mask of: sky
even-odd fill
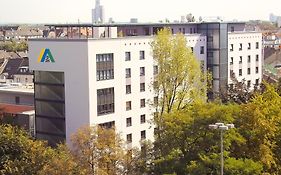
[[[160,20],[169,19],[170,21],[179,20],[181,16],[185,16],[189,13],[192,13],[197,20],[201,16],[220,16],[227,20],[231,20],[236,19],[240,21],[244,21],[252,19],[268,20],[270,12],[281,16],[281,4],[280,0],[197,0],[116,0],[101,0],[101,4],[104,6],[106,19],[112,17],[115,22],[129,22],[130,18],[138,18],[139,22],[156,22]],[[91,9],[94,8],[95,0],[1,0],[0,23],[77,23],[79,19],[81,23],[87,23],[91,22]]]

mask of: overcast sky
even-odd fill
[[[197,18],[200,16],[220,16],[227,20],[237,19],[242,20],[257,19],[268,20],[270,12],[281,16],[281,0],[169,0],[101,0],[101,4],[104,5],[106,20],[111,16],[115,22],[128,22],[130,18],[138,18],[140,22],[155,22],[167,18],[171,21],[176,20],[180,20],[180,16],[192,13]],[[0,23],[71,23],[78,22],[78,18],[83,23],[91,22],[91,10],[94,6],[94,0],[1,0],[0,17]]]

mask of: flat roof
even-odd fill
[[[1,112],[3,111],[5,113],[16,114],[25,113],[23,114],[27,113],[26,114],[32,113],[33,109],[34,111],[34,106],[21,105],[9,104],[4,103],[0,103],[0,108]]]
[[[186,23],[180,22],[162,23],[141,23],[113,23],[95,24],[90,23],[72,24],[47,24],[44,26],[53,27],[117,27],[134,26],[161,26],[178,25],[190,25],[207,24],[244,24],[247,22],[237,22],[232,21],[228,22],[184,22]]]
[[[10,92],[22,94],[34,94],[34,89],[30,88],[20,87],[14,87],[9,86],[5,87],[0,87],[0,92]]]

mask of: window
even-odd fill
[[[242,76],[242,69],[239,69],[239,76]]]
[[[251,69],[249,67],[247,70],[247,74],[250,75],[251,71]]]
[[[20,97],[16,96],[15,99],[15,104],[20,104]]]
[[[145,90],[145,83],[140,83],[140,92],[144,92]]]
[[[157,106],[158,104],[158,96],[154,97],[154,105]]]
[[[146,122],[145,115],[145,114],[141,115],[140,116],[140,123],[142,124]]]
[[[126,111],[128,111],[132,109],[131,106],[131,101],[127,101],[126,104]]]
[[[145,58],[145,51],[140,51],[140,60],[144,60]]]
[[[193,32],[192,28],[190,28],[190,34],[194,33]]]
[[[251,43],[248,43],[248,50],[252,49],[251,48]]]
[[[97,54],[96,57],[96,75],[97,81],[106,80],[114,79],[114,62],[113,53],[109,53],[107,54]]]
[[[129,52],[125,52],[125,61],[130,61],[131,59],[131,53]]]
[[[256,42],[256,49],[259,49],[259,42]]]
[[[234,26],[231,26],[231,32],[234,32]]]
[[[239,51],[242,51],[243,47],[242,43],[239,44],[240,48],[239,46]]]
[[[141,99],[140,102],[140,106],[141,108],[145,107],[145,99]]]
[[[132,118],[130,117],[128,118],[126,118],[126,126],[128,127],[132,126]]]
[[[251,63],[251,56],[249,54],[248,57],[247,62],[250,63]]]
[[[247,83],[247,88],[250,88],[251,86],[251,80],[248,80]]]
[[[232,70],[230,70],[230,77],[233,77],[234,75],[234,71]]]
[[[242,56],[240,56],[239,59],[239,64],[242,64]]]
[[[233,51],[234,49],[234,45],[232,44],[230,44],[230,51]]]
[[[131,76],[131,69],[130,68],[126,68],[125,72],[126,70],[126,78],[130,78]]]
[[[256,58],[256,62],[260,61],[259,60],[259,55],[257,53]]]
[[[193,53],[194,52],[194,48],[192,46],[191,48],[191,52]]]
[[[183,34],[185,34],[185,28],[183,28]]]
[[[141,138],[142,140],[146,139],[146,131],[144,130],[142,131],[141,132]]]
[[[256,69],[256,73],[259,73],[259,67],[256,67],[255,71]]]
[[[231,57],[230,60],[230,65],[233,65],[233,57]]]
[[[229,84],[229,89],[232,90],[233,90],[234,86],[234,84]]]
[[[201,46],[200,49],[200,54],[204,54],[204,46]]]
[[[153,67],[153,74],[156,75],[158,74],[158,67],[159,66],[155,65]]]
[[[140,76],[144,76],[145,74],[145,67],[140,67]]]
[[[260,84],[259,83],[259,79],[256,79],[255,82],[256,85]]]
[[[127,134],[127,143],[131,143],[132,141],[132,134]]]
[[[131,94],[131,85],[126,85],[126,94]]]
[[[101,115],[109,114],[110,113],[114,113],[114,88],[107,88],[103,89],[98,89],[97,92],[97,110],[98,116]]]

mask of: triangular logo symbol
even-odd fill
[[[50,62],[54,63],[55,61],[50,51],[50,49],[46,48],[47,49],[42,49],[38,58],[38,62]]]

